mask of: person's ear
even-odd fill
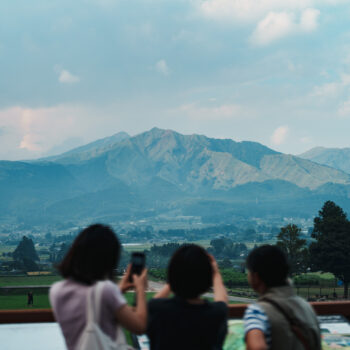
[[[254,290],[258,289],[262,281],[261,280],[257,272],[254,272],[250,271],[249,274],[249,283]]]

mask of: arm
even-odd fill
[[[137,304],[135,308],[130,307],[129,305],[125,305],[116,311],[116,316],[121,325],[128,330],[134,333],[138,334],[142,334],[146,331],[147,321],[147,309],[145,291],[147,279],[147,271],[145,268],[140,276],[133,275],[133,281],[134,281]]]
[[[169,284],[167,284],[169,283],[165,284],[163,288],[159,291],[158,292],[153,298],[165,298],[169,297],[170,293],[171,293],[171,289]]]
[[[267,350],[268,348],[266,343],[264,334],[261,330],[257,329],[253,329],[247,333],[246,336],[246,350]]]
[[[210,256],[213,272],[213,279],[214,299],[216,301],[220,301],[224,302],[228,305],[228,297],[226,289],[223,283],[222,279],[217,263],[215,259],[211,254]]]

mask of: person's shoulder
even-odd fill
[[[253,304],[249,304],[245,311],[244,317],[255,315],[255,316],[259,316],[266,317],[266,313],[265,312],[259,303],[251,303]]]
[[[218,320],[222,319],[222,320],[227,318],[228,316],[228,306],[225,302],[221,301],[218,301],[214,302],[208,302],[208,308],[203,309],[204,314],[205,313],[209,313],[211,318]]]
[[[56,282],[52,284],[49,291],[50,295],[55,295],[60,292],[67,282],[67,280],[62,280],[57,282]]]
[[[111,280],[107,280],[102,283],[104,283],[103,288],[104,293],[121,293],[121,291],[118,285],[112,281]]]
[[[107,281],[103,281],[103,286],[102,297],[104,301],[110,308],[114,309],[118,309],[122,306],[126,304],[127,304],[127,302],[120,289],[118,285],[114,282],[110,280],[105,280]]]
[[[212,309],[218,311],[216,312],[220,312],[227,313],[228,311],[228,307],[227,303],[226,303],[222,301],[215,301],[213,302],[209,302],[209,304]]]
[[[159,311],[157,310],[163,311],[172,307],[176,307],[176,303],[174,299],[175,298],[153,298],[148,301],[148,309],[151,311]]]
[[[55,283],[51,285],[49,292],[49,298],[52,305],[55,306],[57,300],[61,298],[63,295],[66,288],[65,288],[69,282],[68,280],[60,280],[62,281],[55,282]]]

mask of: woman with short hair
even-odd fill
[[[168,283],[148,304],[148,318],[147,334],[150,340],[151,350],[196,350],[213,350],[221,349],[226,335],[228,310],[227,306],[228,298],[216,261],[202,248],[193,244],[180,247],[174,254],[168,266]],[[202,298],[202,294],[208,291],[213,285],[214,291],[214,303]],[[174,294],[173,298],[168,298],[172,290]]]
[[[58,265],[58,269],[65,280],[53,284],[50,290],[50,300],[56,319],[60,325],[68,348],[70,350],[76,349],[87,322],[86,310],[89,293],[98,281],[104,281],[101,297],[99,324],[101,330],[113,340],[117,340],[116,330],[117,323],[134,333],[141,334],[146,330],[147,315],[145,294],[146,276],[146,270],[139,276],[133,275],[133,284],[129,283],[130,266],[118,286],[114,281],[114,274],[120,257],[121,245],[116,235],[110,227],[96,223],[84,229],[76,238],[62,262]],[[131,287],[135,287],[137,303],[136,308],[131,308],[127,303],[122,293]]]

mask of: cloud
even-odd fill
[[[335,82],[331,82],[320,85],[314,87],[311,93],[311,97],[327,97],[325,98],[335,97],[342,93],[346,87],[350,85],[350,75],[348,74],[342,74],[340,78],[340,81]]]
[[[278,13],[274,12],[270,12],[264,19],[259,22],[255,30],[252,35],[251,40],[254,44],[260,45],[264,45],[268,44],[273,41],[281,38],[291,33],[294,29],[294,21],[293,14],[288,13],[284,12]]]
[[[250,22],[255,22],[271,12],[298,12],[303,11],[314,6],[334,6],[342,3],[346,4],[346,0],[258,0],[207,0],[203,1],[197,1],[197,6],[198,10],[203,16],[207,18],[221,21]],[[316,12],[304,12],[302,17],[305,26],[312,25],[317,16]]]
[[[64,70],[64,69],[60,71],[58,80],[60,81],[58,82],[70,84],[79,82],[80,80],[80,78],[78,76],[74,75],[67,70]]]
[[[60,105],[60,106],[37,108],[28,108],[17,106],[0,110],[0,129],[6,128],[6,136],[1,136],[3,146],[0,152],[0,159],[21,159],[30,157],[32,158],[45,155],[47,151],[59,144],[63,143],[66,139],[81,136],[85,138],[90,136],[93,131],[97,135],[99,131],[99,127],[96,116],[90,109],[77,106]]]
[[[349,116],[350,114],[350,99],[346,101],[345,101],[339,106],[338,110],[338,114],[341,116]]]
[[[221,120],[230,119],[241,116],[244,110],[241,106],[234,104],[225,104],[217,106],[200,106],[194,102],[190,104],[186,104],[179,107],[176,111],[185,114],[189,117],[193,119],[200,120]]]
[[[293,12],[270,12],[258,23],[251,37],[251,43],[261,46],[269,44],[274,41],[291,34],[311,32],[318,27],[318,18],[320,14],[319,10],[311,8],[307,8],[301,13],[299,22]]]
[[[308,32],[315,30],[318,26],[318,20],[320,13],[321,12],[317,9],[309,8],[302,12],[300,22],[300,27],[303,31]]]
[[[271,140],[272,144],[276,145],[280,145],[285,142],[286,139],[288,134],[289,129],[288,126],[280,126],[274,131],[271,137]]]
[[[170,70],[165,60],[163,59],[162,59],[158,61],[155,66],[156,71],[166,76],[167,75],[169,75],[170,71]]]

